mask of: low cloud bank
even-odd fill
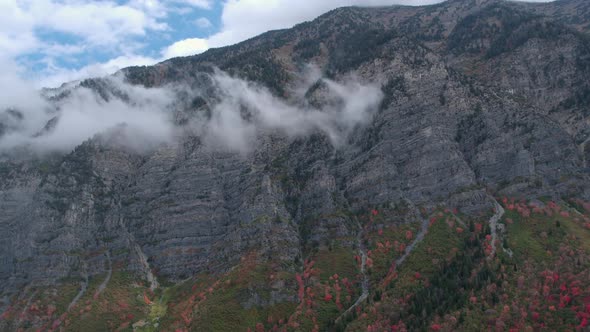
[[[0,116],[0,151],[8,151],[15,148],[28,148],[38,153],[59,151],[66,152],[97,134],[106,134],[118,128],[135,134],[125,136],[130,141],[121,143],[125,146],[139,150],[168,140],[172,137],[173,127],[169,117],[169,111],[174,99],[174,94],[166,89],[148,89],[123,83],[120,78],[112,77],[104,80],[119,94],[124,95],[126,100],[112,97],[106,100],[89,88],[78,87],[71,90],[64,99],[53,101],[42,98],[38,91],[22,89],[17,92],[23,97],[8,103],[0,103],[0,108],[5,110]],[[3,87],[2,90],[14,91],[14,88]]]
[[[326,134],[335,146],[343,145],[346,138],[356,126],[368,124],[374,111],[378,108],[383,96],[380,88],[375,85],[363,85],[351,79],[341,83],[326,79],[313,79],[317,73],[311,71],[305,78],[306,84],[295,91],[295,96],[299,97],[299,103],[289,103],[275,96],[266,88],[228,75],[219,71],[212,77],[217,89],[220,93],[221,101],[212,107],[212,117],[206,124],[205,129],[210,142],[223,145],[227,148],[246,151],[252,146],[257,134],[262,130],[274,130],[292,137],[304,136],[316,131],[320,131]],[[325,101],[321,107],[312,107],[303,101],[304,92],[315,87],[319,90],[317,94]]]
[[[188,130],[204,138],[204,142],[212,147],[247,153],[254,147],[257,136],[264,132],[274,131],[292,137],[299,137],[320,131],[326,134],[336,147],[344,144],[347,137],[356,126],[366,125],[378,108],[383,96],[378,85],[362,84],[352,78],[341,82],[323,79],[317,70],[310,70],[302,76],[302,82],[292,93],[289,101],[275,96],[265,87],[216,71],[211,77],[212,86],[206,97],[203,91],[191,91],[181,86],[170,86],[159,88],[146,88],[127,84],[122,77],[115,76],[101,79],[101,88],[93,88],[81,86],[67,87],[44,96],[13,75],[0,78],[0,152],[7,152],[19,148],[26,148],[38,153],[61,151],[66,152],[99,133],[104,137],[116,134],[117,143],[137,151],[150,149],[160,144],[170,143],[177,137]],[[208,110],[190,119],[189,124],[183,127],[175,125],[174,116],[181,95],[186,96],[187,92],[190,97],[200,96],[205,99]],[[318,103],[309,103],[306,94],[322,101]],[[61,94],[63,98],[54,98]]]

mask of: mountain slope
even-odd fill
[[[587,14],[572,10],[586,6],[583,0],[539,4],[456,0],[426,7],[340,8],[288,30],[272,31],[242,43],[191,57],[173,59],[151,67],[131,67],[122,71],[127,83],[153,88],[176,84],[201,93],[197,96],[178,93],[171,116],[183,134],[173,141],[141,152],[117,144],[129,136],[123,127],[85,141],[71,152],[38,158],[4,153],[0,166],[0,290],[5,297],[0,329],[91,330],[230,330],[261,329],[296,330],[374,330],[409,329],[479,330],[490,327],[507,328],[581,326],[587,318],[588,228],[589,175],[588,64]],[[224,98],[214,78],[217,69],[263,86],[290,105],[330,106],[329,82],[345,82],[353,77],[362,84],[377,84],[384,97],[366,124],[354,125],[338,145],[325,131],[317,130],[293,137],[278,130],[262,130],[247,153],[212,148],[205,137],[189,130],[196,119],[215,117],[216,103]],[[78,90],[90,91],[97,99],[129,101],[129,96],[106,79],[93,79],[52,92],[51,102],[58,108]],[[331,81],[316,79],[302,94],[297,92],[308,64],[313,64]],[[505,196],[506,215],[497,215],[492,225],[485,226]],[[529,293],[525,285],[548,286],[547,294]],[[241,105],[246,122],[251,116],[247,105]],[[436,308],[423,302],[434,295]],[[564,291],[553,273],[566,282]]]

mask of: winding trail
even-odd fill
[[[85,293],[88,287],[89,279],[88,275],[86,271],[87,271],[86,263],[84,262],[83,261],[84,271],[84,275],[83,273],[84,280],[80,282],[81,286],[81,289],[68,306],[67,310],[68,312],[73,308],[71,307],[75,306],[80,299]]]
[[[406,247],[404,254],[395,261],[395,266],[398,267],[403,263],[415,248],[419,242],[420,243],[423,240],[427,232],[429,224],[429,220],[427,219],[423,219],[422,222],[420,231],[416,236],[414,240],[410,245]]]
[[[359,252],[361,256],[361,272],[363,276],[362,287],[362,293],[352,305],[334,321],[338,323],[369,297],[369,280],[366,271],[366,263],[367,257],[366,250],[362,243],[363,228],[357,220],[357,224],[359,228],[359,231],[357,235],[357,241],[359,248]],[[418,243],[420,243],[424,238],[427,232],[429,224],[429,219],[422,219],[421,229],[414,240],[406,249],[403,255],[394,262],[395,266],[401,265],[412,252]]]
[[[37,290],[35,290],[29,297],[23,309],[18,317],[18,319],[16,323],[14,331],[19,331],[19,327],[22,322],[22,319],[25,315],[28,308],[29,308],[34,297],[37,293]]]
[[[97,290],[94,295],[95,298],[99,296],[106,288],[111,278],[112,274],[112,263],[110,255],[110,253],[107,249],[106,254],[108,264],[108,268],[107,275],[105,279],[99,286]]]
[[[368,298],[369,292],[369,279],[366,273],[366,266],[367,256],[366,249],[362,242],[362,237],[364,233],[363,228],[357,218],[356,222],[359,229],[357,236],[357,244],[359,248],[359,252],[361,259],[361,273],[363,277],[361,284],[362,291],[361,294],[353,304],[343,313],[335,320],[336,323],[341,322],[342,318],[347,316],[353,310]]]
[[[492,198],[494,202],[495,206],[495,212],[493,216],[491,217],[489,221],[492,239],[492,243],[491,244],[492,250],[488,258],[491,259],[495,255],[496,249],[496,242],[498,237],[497,232],[497,226],[498,222],[502,217],[504,215],[505,211],[501,205],[493,198]]]

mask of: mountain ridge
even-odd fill
[[[306,330],[366,329],[367,322],[424,329],[416,308],[402,303],[400,293],[420,299],[433,289],[405,265],[444,284],[447,270],[465,269],[483,274],[481,280],[462,279],[461,285],[477,295],[492,284],[481,281],[512,264],[522,269],[540,256],[544,264],[554,264],[542,251],[560,252],[552,236],[567,238],[574,230],[582,234],[589,215],[583,210],[590,198],[588,167],[588,76],[590,56],[585,12],[575,20],[571,7],[585,7],[585,2],[570,0],[547,4],[453,1],[422,7],[342,8],[291,28],[269,32],[238,44],[192,56],[167,60],[154,66],[125,68],[114,78],[89,79],[50,98],[57,114],[47,132],[60,128],[59,112],[77,91],[89,92],[100,103],[133,103],[136,91],[122,88],[117,78],[132,86],[154,89],[177,85],[185,88],[174,91],[171,121],[179,131],[174,140],[138,151],[122,144],[135,134],[122,125],[83,142],[68,153],[21,160],[5,155],[0,164],[0,238],[0,289],[5,299],[0,329],[37,328],[72,330],[161,329],[223,330],[247,328]],[[333,95],[333,83],[345,88],[352,76],[359,87],[377,86],[384,97],[359,123],[354,122],[338,146],[329,132],[314,127],[303,134],[292,135],[283,127],[258,127],[246,152],[215,148],[216,141],[190,127],[196,120],[214,124],[221,102],[244,90],[287,109],[303,104],[304,114],[316,110],[324,112],[368,97],[350,94],[350,100]],[[429,324],[443,320],[449,330],[487,327],[484,313],[477,313],[482,325],[468,321],[458,326],[443,318],[459,309],[443,301],[449,310],[436,316],[423,307]],[[258,120],[257,106],[238,98],[239,116],[247,124]],[[575,249],[583,260],[576,273],[588,273],[584,240],[575,240]],[[427,263],[430,254],[442,263],[454,248],[462,252],[446,265]],[[337,318],[363,294],[367,295],[351,317]],[[399,271],[403,278],[395,279],[397,254],[407,257]],[[387,316],[387,306],[394,306],[404,317]],[[302,94],[297,88],[309,75],[313,79]],[[483,226],[494,213],[499,227]],[[547,228],[552,225],[557,214],[564,228]],[[514,248],[517,262],[502,248]],[[498,217],[500,201],[507,214]],[[308,74],[310,63],[320,74]],[[522,249],[518,236],[531,247]],[[366,279],[370,293],[361,292]],[[493,308],[491,299],[481,311]],[[510,282],[504,289],[516,293]]]

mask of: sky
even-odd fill
[[[300,22],[311,20],[325,12],[338,7],[352,5],[369,6],[399,4],[410,5],[434,4],[442,0],[221,0],[0,0],[0,73],[8,72],[33,83],[38,87],[56,87],[62,83],[85,78],[108,75],[122,68],[134,65],[151,65],[169,58],[203,53],[206,49],[234,44],[272,29],[288,28]]]

